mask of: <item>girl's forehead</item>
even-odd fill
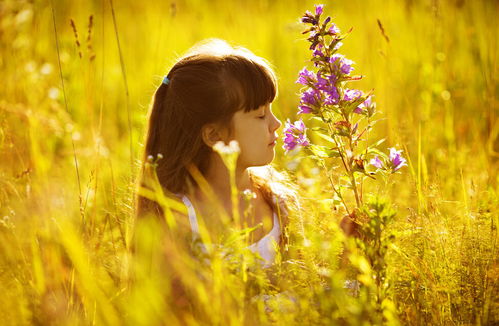
[[[261,110],[267,108],[271,108],[272,104],[271,102],[269,103],[264,104],[257,108],[259,109],[256,110]]]
[[[256,112],[260,112],[268,108],[270,109],[271,107],[271,103],[267,103],[262,105],[252,110],[248,110],[248,111],[243,109],[237,110],[235,114],[246,114],[250,115],[255,113]]]

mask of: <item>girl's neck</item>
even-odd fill
[[[229,204],[231,201],[231,188],[229,171],[218,154],[213,153],[210,162],[209,167],[204,176],[218,198],[223,204]],[[240,192],[246,189],[252,189],[251,181],[249,175],[248,169],[245,167],[236,166],[236,187],[239,193]],[[204,198],[203,194],[198,193],[199,198]]]

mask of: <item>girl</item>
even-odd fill
[[[260,256],[264,267],[271,267],[278,252],[284,254],[288,253],[288,209],[295,197],[289,187],[285,186],[282,176],[269,166],[274,157],[278,130],[281,124],[272,111],[271,104],[277,93],[276,76],[266,61],[243,48],[235,48],[220,40],[210,40],[197,46],[173,66],[154,95],[145,142],[144,162],[151,156],[156,157],[161,154],[162,158],[154,162],[157,179],[168,197],[180,199],[187,208],[186,214],[176,214],[177,224],[186,229],[195,237],[200,231],[200,225],[203,221],[212,239],[220,239],[240,216],[241,225],[256,229],[251,232],[249,249]],[[236,140],[239,147],[239,155],[235,164],[235,184],[240,196],[234,201],[231,192],[230,173],[223,159],[214,147]],[[164,213],[158,203],[138,195],[137,209],[138,217],[153,213],[161,217]],[[139,184],[145,187],[149,175],[145,162]],[[245,199],[240,193],[249,189],[251,195]],[[183,290],[177,286],[177,298]],[[210,191],[206,191],[202,184],[208,185]],[[228,224],[224,222],[223,216],[228,216]],[[233,207],[233,202],[240,204]]]

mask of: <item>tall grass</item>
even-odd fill
[[[197,310],[183,315],[184,322],[220,324],[367,324],[383,320],[365,292],[356,297],[343,288],[343,280],[373,274],[361,253],[350,247],[350,262],[342,254],[347,243],[337,225],[342,215],[329,199],[328,181],[312,161],[299,155],[290,158],[277,148],[276,167],[288,171],[299,187],[307,242],[296,246],[301,256],[273,268],[281,290],[286,288],[297,303],[285,295],[262,297],[254,305],[245,300],[252,295],[270,295],[279,292],[258,267],[248,273],[216,256],[208,267],[189,256],[153,221],[134,221],[132,176],[137,175],[148,106],[156,87],[177,56],[205,37],[219,37],[247,47],[273,63],[280,79],[279,96],[273,107],[280,119],[294,118],[298,101],[297,73],[309,56],[297,17],[314,6],[312,1],[176,1],[172,2],[102,1],[4,1],[0,3],[0,291],[0,320],[3,325],[42,324],[78,325],[175,324],[180,316],[171,305],[170,271],[182,271],[183,281],[189,285]],[[377,129],[389,144],[404,147],[410,167],[383,189],[367,184],[370,193],[388,196],[396,209],[386,259],[386,275],[393,307],[384,307],[386,324],[491,325],[499,322],[497,226],[499,222],[497,84],[497,24],[495,18],[499,5],[492,1],[389,1],[334,1],[325,6],[342,31],[354,27],[342,51],[362,68],[360,87],[375,89],[377,105],[386,118]],[[136,250],[132,255],[132,241],[139,238]],[[78,46],[69,19],[78,33]]]

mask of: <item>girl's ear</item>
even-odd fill
[[[226,141],[226,134],[224,130],[220,125],[212,123],[203,126],[201,130],[201,135],[204,142],[207,146],[212,147],[216,142],[221,141]]]

